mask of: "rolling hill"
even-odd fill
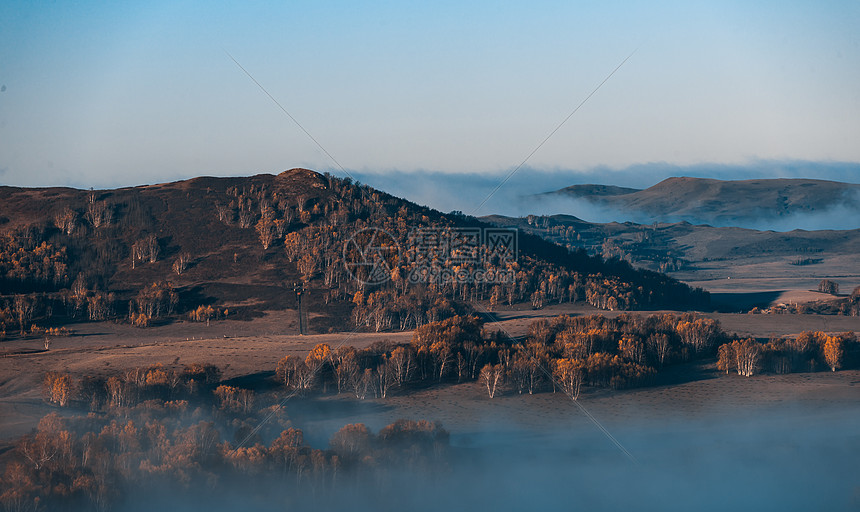
[[[830,181],[806,179],[765,179],[730,181],[685,177],[672,177],[643,190],[597,185],[577,185],[546,194],[555,197],[569,197],[588,201],[604,208],[616,210],[631,220],[669,222],[687,221],[696,224],[709,224],[717,226],[747,226],[751,223],[772,221],[797,216],[813,216],[841,209],[860,214],[860,185]]]
[[[640,224],[631,222],[591,223],[570,215],[534,216],[520,218],[495,215],[481,218],[486,221],[503,227],[515,227],[572,249],[582,249],[605,258],[620,258],[638,267],[667,273],[683,282],[715,292],[731,293],[734,304],[722,305],[727,310],[743,309],[738,294],[760,295],[768,300],[756,300],[755,305],[766,305],[772,296],[774,302],[828,301],[834,297],[812,292],[823,278],[837,282],[846,295],[860,285],[860,270],[857,266],[857,255],[860,251],[860,229],[775,232],[732,227],[714,227],[706,225],[694,225],[687,222]]]
[[[414,233],[429,230],[447,237],[492,227],[471,217],[441,213],[371,188],[304,169],[294,169],[280,174],[230,178],[203,177],[179,182],[112,190],[81,190],[65,188],[26,189],[0,186],[0,331],[23,330],[28,322],[51,325],[77,321],[113,319],[143,324],[180,320],[203,308],[213,308],[204,316],[229,314],[229,318],[248,319],[269,311],[297,309],[296,288],[303,286],[302,308],[312,331],[323,332],[357,326],[376,330],[405,329],[467,310],[474,301],[531,302],[538,307],[546,301],[580,300],[605,309],[644,309],[674,305],[693,307],[706,305],[708,296],[659,273],[634,269],[624,261],[604,261],[581,250],[572,251],[528,233],[520,233],[514,261],[496,256],[481,261],[489,271],[511,274],[510,282],[440,278],[439,269],[475,272],[476,263],[453,261],[451,254],[431,259],[429,275],[410,281],[420,263],[415,258]],[[348,249],[357,235],[368,230],[390,236],[389,248],[398,248],[397,260],[386,260],[382,282],[359,281],[343,262],[356,254]],[[485,255],[486,244],[473,250]]]

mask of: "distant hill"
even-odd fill
[[[356,324],[377,330],[405,329],[466,310],[473,301],[530,302],[537,307],[548,301],[579,300],[607,309],[639,309],[671,306],[694,307],[708,303],[706,295],[661,274],[634,269],[624,261],[606,261],[580,250],[571,251],[535,236],[520,232],[516,261],[487,257],[488,270],[510,272],[514,279],[498,285],[481,280],[450,281],[437,277],[409,281],[419,262],[410,256],[417,246],[412,236],[424,228],[444,233],[491,226],[471,217],[441,213],[357,183],[303,169],[293,169],[277,175],[225,178],[202,177],[178,182],[112,190],[0,187],[0,332],[19,328],[25,316],[46,325],[75,321],[151,317],[153,323],[185,318],[197,308],[211,306],[218,315],[226,310],[231,318],[250,318],[272,310],[296,309],[296,285],[304,287],[302,305],[313,332],[347,328]],[[343,260],[354,255],[353,237],[371,228],[390,236],[387,246],[402,249],[398,258],[387,260],[381,282],[361,282],[353,277]],[[474,264],[445,257],[428,260],[439,268],[475,271]],[[29,296],[30,309],[19,307],[16,296]]]
[[[684,177],[672,177],[644,190],[639,190],[597,185],[577,185],[546,194],[550,196],[564,196],[587,200],[600,206],[628,214],[630,219],[669,222],[684,221],[722,226],[747,225],[757,220],[772,220],[797,215],[818,215],[841,208],[860,213],[860,185],[830,181],[807,179],[764,179],[733,181]]]
[[[600,197],[625,195],[641,191],[640,189],[608,185],[588,184],[575,185],[564,188],[557,192],[577,197]]]
[[[539,236],[574,250],[580,249],[609,258],[619,258],[639,267],[667,273],[680,280],[701,285],[712,291],[759,292],[769,290],[778,296],[786,290],[803,291],[816,290],[821,279],[829,279],[838,283],[846,295],[860,285],[860,269],[857,265],[857,256],[860,252],[860,229],[774,232],[731,227],[717,227],[691,224],[687,222],[640,224],[630,222],[590,223],[569,215],[533,216],[518,218],[495,215],[481,218],[498,226],[513,227]],[[827,308],[827,312],[849,314],[852,306],[843,301],[840,305]]]

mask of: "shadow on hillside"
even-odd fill
[[[746,312],[755,307],[764,308],[768,307],[784,293],[784,289],[775,291],[757,292],[737,292],[711,293],[711,302],[715,310],[719,312],[729,313],[734,312]]]
[[[269,391],[280,386],[273,378],[276,372],[272,371],[262,371],[258,372],[229,379],[222,381],[221,384],[249,389],[258,392]]]
[[[694,362],[672,365],[666,367],[659,371],[652,385],[640,389],[644,389],[650,387],[673,386],[696,381],[709,380],[721,377],[720,373],[712,366],[706,363],[699,361]]]

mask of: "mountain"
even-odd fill
[[[563,196],[586,200],[604,208],[616,210],[640,222],[673,222],[684,221],[722,226],[748,226],[757,221],[777,220],[797,216],[811,217],[832,212],[841,214],[843,210],[860,214],[860,185],[830,181],[807,179],[763,179],[730,181],[685,177],[672,177],[644,190],[638,190],[596,185],[577,185],[546,194],[545,196]]]
[[[658,273],[638,270],[619,260],[605,261],[582,250],[571,251],[533,235],[521,232],[510,247],[491,245],[481,236],[490,225],[468,216],[441,213],[357,183],[304,169],[293,169],[280,174],[230,178],[202,177],[179,182],[112,190],[0,187],[0,332],[26,328],[29,321],[50,326],[75,321],[116,319],[140,325],[227,314],[229,318],[249,319],[269,311],[297,309],[297,287],[303,287],[302,308],[313,332],[362,326],[377,330],[413,328],[427,322],[469,310],[476,301],[492,304],[530,302],[537,307],[548,301],[579,300],[607,309],[634,309],[678,306],[695,307],[707,304],[707,295]],[[447,241],[432,254],[425,252],[430,239]],[[487,275],[508,276],[508,280],[488,281]],[[481,260],[464,258],[464,247]]]

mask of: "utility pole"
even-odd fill
[[[298,316],[299,334],[302,335],[304,334],[303,329],[303,325],[302,304],[301,300],[303,292],[303,284],[297,281],[294,285],[294,291],[296,295]]]

